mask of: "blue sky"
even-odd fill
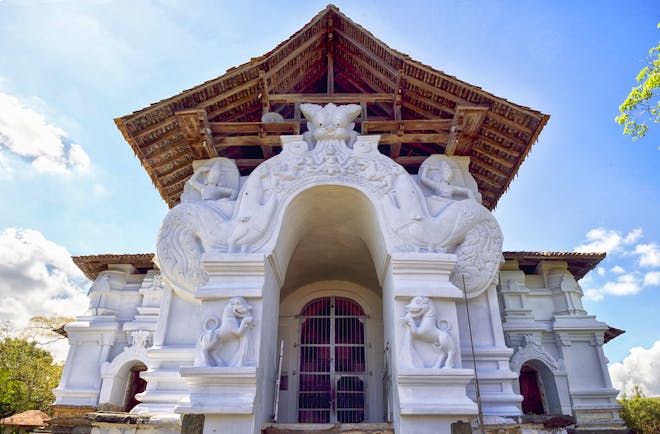
[[[310,20],[327,3],[315,1],[296,2],[295,7],[285,2],[173,1],[0,1],[0,246],[0,318],[20,327],[30,315],[56,312],[72,314],[85,308],[85,280],[68,259],[68,255],[154,252],[156,233],[167,208],[112,120],[199,84],[272,49]],[[651,394],[660,394],[660,351],[660,224],[660,124],[644,139],[633,143],[612,120],[645,60],[649,48],[660,41],[660,5],[655,1],[585,1],[523,2],[519,1],[335,2],[344,13],[390,46],[420,61],[502,97],[551,115],[550,121],[495,212],[505,235],[505,250],[552,251],[594,250],[609,252],[601,267],[582,281],[588,312],[627,333],[606,345],[606,354],[616,365],[613,372],[618,382],[642,382]]]

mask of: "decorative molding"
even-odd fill
[[[523,364],[530,360],[537,360],[545,364],[551,371],[555,375],[566,375],[566,368],[562,359],[555,359],[552,355],[548,353],[542,345],[540,335],[534,334],[523,335],[523,342],[522,346],[518,346],[511,358],[510,365],[512,371],[519,374]]]

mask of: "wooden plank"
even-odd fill
[[[487,113],[487,117],[515,129],[520,130],[527,134],[533,134],[534,130],[524,125],[518,123],[496,113],[490,111]]]
[[[209,125],[212,132],[216,134],[242,134],[246,135],[251,134],[258,134],[263,131],[263,132],[273,134],[280,134],[284,133],[293,134],[298,134],[299,128],[299,123],[297,122],[287,121],[289,122],[274,122],[270,123],[256,122],[210,122]]]
[[[261,81],[260,77],[256,77],[238,86],[234,87],[229,90],[218,95],[214,97],[204,101],[200,106],[204,108],[207,108],[219,101],[224,100],[232,96],[240,93],[250,88],[255,87],[259,87]]]
[[[481,155],[494,161],[510,169],[514,167],[514,163],[501,157],[491,154],[482,149],[477,147],[473,147],[472,152],[476,154]]]
[[[429,119],[425,120],[398,120],[376,121],[368,121],[364,123],[368,132],[379,131],[398,131],[399,129],[403,129],[403,131],[430,131],[447,132],[451,126],[453,120],[449,119]]]
[[[520,156],[520,152],[514,149],[508,148],[489,138],[482,135],[475,140],[480,141],[489,146],[500,151],[518,159]]]
[[[226,113],[235,110],[240,106],[250,101],[254,100],[259,102],[259,109],[261,109],[261,104],[258,98],[258,94],[249,94],[236,101],[233,102],[216,110],[208,113],[208,118],[213,119],[225,114]],[[243,115],[242,111],[239,115]]]
[[[235,147],[252,146],[277,146],[281,145],[280,136],[267,136],[263,137],[255,136],[233,136],[231,137],[216,137],[216,146],[221,148],[224,147],[230,147],[237,146]]]
[[[381,81],[389,85],[391,89],[396,89],[396,82],[391,78],[385,75],[376,69],[366,61],[356,56],[340,44],[335,45],[340,48],[339,50],[347,54],[347,56],[351,58],[351,60],[357,64],[359,64],[364,68],[370,71],[373,75],[378,77]],[[353,68],[356,74],[363,75],[363,74]],[[373,87],[376,87],[374,83],[371,83]],[[393,73],[393,76],[396,76],[396,73]],[[342,63],[346,65],[346,61]]]
[[[311,38],[302,44],[297,48],[290,53],[284,58],[275,66],[266,73],[266,78],[271,78],[285,66],[287,65],[289,61],[297,56],[311,46],[319,42],[325,36],[325,32],[321,32]],[[318,50],[313,50],[310,54],[316,51]]]
[[[443,147],[447,145],[448,134],[444,133],[424,134],[426,133],[413,133],[409,134],[380,134],[380,144],[392,144],[415,143],[432,143],[442,145]]]
[[[497,129],[483,123],[482,128],[483,130],[498,136],[504,139],[515,143],[524,148],[527,148],[528,144],[525,140],[523,140]]]
[[[502,185],[493,180],[487,177],[476,172],[471,172],[471,173],[473,177],[482,181],[485,183],[490,185],[494,187],[500,192]]]
[[[403,166],[408,166],[419,165],[429,157],[430,156],[401,156],[395,159],[395,161],[399,164]]]
[[[271,94],[270,99],[271,103],[281,103],[288,104],[305,103],[326,104],[328,103],[345,104],[353,103],[358,104],[362,102],[368,103],[391,102],[394,100],[394,95],[387,93],[341,93],[323,94],[312,93],[308,94]]]
[[[373,62],[380,65],[390,73],[394,77],[396,77],[398,72],[397,70],[393,68],[388,64],[368,47],[363,45],[347,34],[340,29],[335,29],[335,32],[341,37],[345,39],[356,47],[360,51],[370,58]],[[388,78],[387,77],[387,81],[392,82],[392,79]],[[349,55],[353,56],[353,53],[348,52]],[[392,53],[393,57],[398,57]],[[337,44],[337,45],[341,47],[341,44]],[[346,49],[342,47],[344,50]]]
[[[317,60],[303,68],[303,64],[296,64],[296,66],[289,71],[271,79],[270,89],[276,89],[288,78],[292,76],[296,77],[297,81],[288,84],[288,89],[295,89],[296,85],[303,81],[305,81],[306,73],[314,68],[318,64],[324,63],[325,58],[322,54],[319,55]],[[321,53],[324,49],[324,46],[320,46],[308,54],[308,58],[314,58],[317,53]],[[325,73],[325,68],[320,68],[324,75]]]
[[[133,137],[139,141],[143,137],[156,131],[172,124],[176,121],[175,117],[170,117],[156,124],[149,127],[148,128],[137,133]]]
[[[509,178],[509,174],[506,173],[496,168],[477,158],[471,158],[470,161],[473,165],[474,164],[491,173],[493,173],[502,178],[507,179]]]

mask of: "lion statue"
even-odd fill
[[[435,304],[427,297],[417,296],[412,298],[410,302],[406,307],[406,314],[400,319],[407,332],[404,336],[404,358],[406,362],[414,367],[425,367],[414,347],[414,341],[419,341],[427,344],[431,344],[438,354],[432,368],[453,368],[456,362],[456,342],[451,332],[451,324],[445,320],[438,321]]]
[[[254,326],[254,321],[251,314],[252,306],[242,297],[235,297],[230,299],[223,311],[221,321],[214,315],[207,318],[204,323],[205,330],[199,338],[199,350],[200,356],[196,364],[209,367],[216,366],[248,366],[254,363],[252,356],[252,341],[251,330]]]

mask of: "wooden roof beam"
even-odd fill
[[[469,155],[474,139],[478,133],[486,117],[486,113],[490,109],[486,106],[467,106],[459,105],[456,109],[453,119],[447,148],[445,152],[448,156],[457,155]]]
[[[202,110],[191,110],[179,111],[175,113],[178,125],[193,153],[193,158],[197,160],[213,158],[218,156],[215,146],[206,111]]]
[[[374,76],[378,77],[381,81],[389,85],[391,89],[396,89],[396,83],[392,79],[383,74],[366,61],[357,57],[352,53],[348,51],[340,45],[336,45],[339,47],[339,50],[344,52],[350,57],[353,62],[360,65],[367,70],[371,72]],[[338,61],[346,67],[350,67],[358,77],[364,75],[358,71],[353,67],[346,62],[342,61],[341,57],[338,57]],[[380,88],[374,83],[369,83],[372,87],[382,92],[385,90]]]
[[[298,56],[310,47],[320,42],[325,35],[324,33],[320,33],[311,38],[302,44],[277,63],[278,64],[266,72],[266,78],[269,79],[273,78],[281,69],[287,65],[290,61]],[[309,55],[310,54],[318,50],[317,49],[310,51]]]
[[[482,149],[477,147],[472,147],[473,154],[490,159],[509,169],[513,168],[514,163],[508,160],[493,154],[489,153]]]
[[[270,95],[270,99],[271,103],[283,103],[287,104],[306,103],[312,103],[321,104],[328,103],[347,104],[354,103],[358,104],[362,102],[368,103],[387,102],[392,102],[394,98],[394,94],[384,93],[370,93],[366,94],[358,93],[345,93],[323,94],[309,93],[311,94],[274,94]]]
[[[397,77],[398,70],[385,62],[385,60],[381,58],[368,47],[364,45],[357,41],[346,33],[339,29],[335,29],[335,33],[337,33],[340,37],[345,39],[354,46],[357,50],[362,52],[368,57],[376,64],[380,65],[390,73],[393,77]],[[397,57],[394,53],[390,53],[394,56],[392,57]],[[336,44],[336,46],[341,47],[341,44]],[[388,82],[392,80],[388,78]]]

